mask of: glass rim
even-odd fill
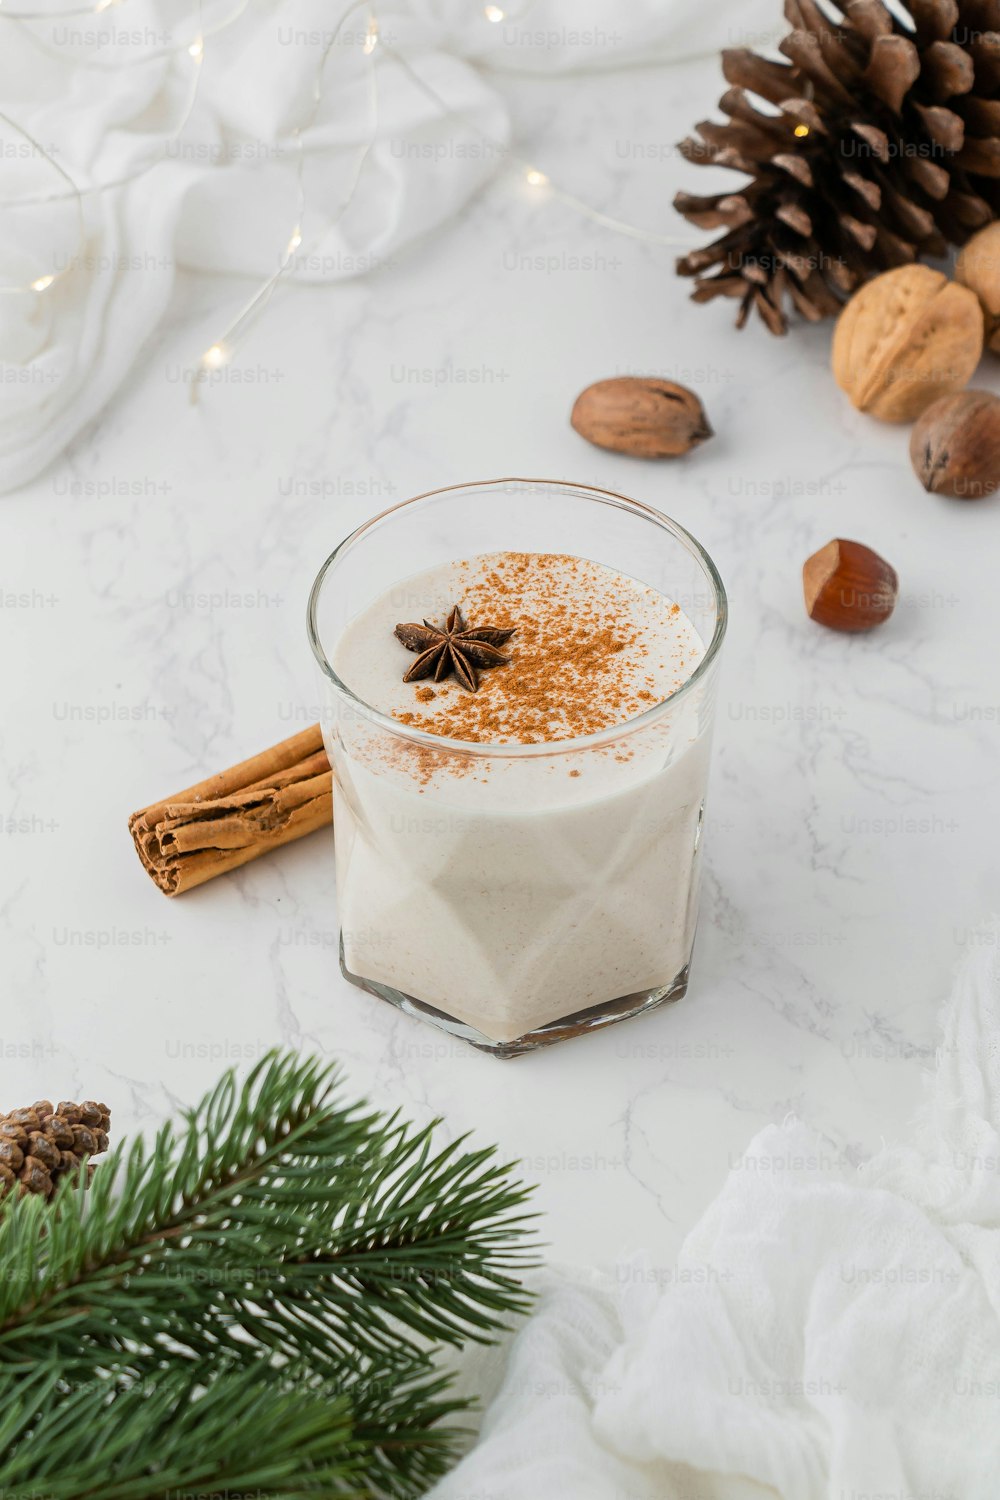
[[[615,491],[571,481],[510,476],[496,479],[470,481],[439,487],[402,500],[369,518],[342,539],[322,564],[311,587],[307,607],[307,631],[311,650],[322,673],[365,719],[398,737],[428,749],[486,758],[527,758],[573,753],[605,745],[652,725],[704,678],[719,654],[728,624],[728,601],[724,585],[712,557],[688,530],[656,508]],[[538,743],[473,742],[434,734],[405,724],[369,704],[337,675],[321,642],[317,618],[320,598],[330,570],[368,535],[403,510],[427,500],[463,491],[488,491],[510,485],[543,487],[562,491],[632,512],[667,531],[695,558],[704,571],[715,594],[717,611],[713,636],[693,673],[670,695],[642,713],[589,735]]]

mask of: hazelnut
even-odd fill
[[[576,399],[571,414],[571,424],[578,433],[596,446],[643,458],[673,457],[686,453],[713,434],[699,397],[686,387],[664,379],[626,376],[599,381],[587,387]]]
[[[911,433],[910,456],[914,471],[927,491],[968,500],[978,499],[1000,490],[1000,397],[986,391],[968,390],[943,397],[934,403],[920,416]]]
[[[802,570],[806,609],[812,619],[832,629],[847,632],[866,631],[888,619],[894,608],[898,592],[898,578],[892,567],[874,551],[855,541],[835,539],[808,558]]]
[[[832,355],[834,376],[855,406],[886,422],[911,421],[937,398],[965,386],[975,370],[982,351],[983,317],[976,294],[927,266],[915,264],[897,268],[873,279],[857,291],[841,311],[834,333]]]
[[[994,352],[1000,352],[1000,222],[994,222],[982,229],[969,240],[958,256],[955,267],[955,278],[959,283],[973,291],[979,300],[984,317],[986,345]]]

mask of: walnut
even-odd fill
[[[947,279],[944,274],[923,265],[908,265],[885,273],[866,284],[848,302],[841,313],[834,333],[832,357],[835,379],[857,407],[886,422],[912,421],[936,399],[966,386],[981,357],[984,331],[983,316],[976,293]]]
[[[955,276],[957,281],[974,292],[980,303],[984,316],[986,344],[991,351],[1000,353],[1000,221],[988,225],[971,238],[958,256],[955,268]]]

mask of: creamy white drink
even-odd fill
[[[508,552],[451,562],[413,576],[384,593],[347,624],[332,652],[334,672],[358,699],[398,722],[403,735],[391,734],[360,711],[345,711],[327,735],[334,767],[338,897],[346,967],[351,975],[418,1000],[501,1044],[586,1010],[626,998],[683,991],[695,920],[696,866],[709,749],[699,682],[663,716],[654,711],[690,678],[706,649],[686,614],[664,594],[595,562],[562,554]],[[426,620],[441,628],[455,605],[467,631],[511,636],[492,652],[507,661],[476,667],[476,692],[451,675],[424,675],[420,649],[402,644],[395,627]]]

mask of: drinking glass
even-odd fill
[[[497,1057],[509,1057],[625,1019],[684,995],[695,933],[704,806],[720,652],[728,620],[725,591],[711,558],[688,531],[649,506],[610,491],[556,480],[500,479],[448,487],[406,500],[360,526],[331,553],[316,578],[308,605],[308,632],[322,682],[323,731],[334,774],[334,811],[342,972],[352,983]],[[348,623],[387,592],[398,605],[398,620],[420,619],[431,607],[415,575],[449,562],[501,551],[570,554],[595,561],[660,591],[683,609],[705,648],[692,674],[665,700],[625,723],[577,738],[531,745],[470,743],[434,735],[400,722],[365,701],[363,684],[342,681],[334,665],[337,643]]]

